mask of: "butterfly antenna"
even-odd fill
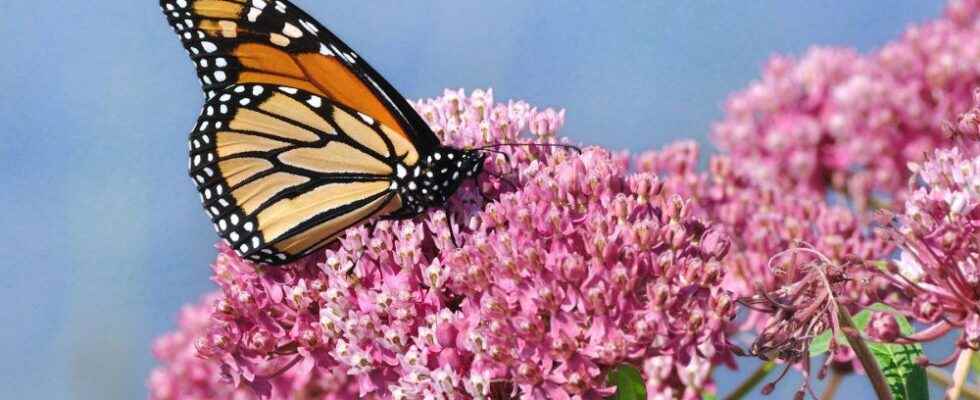
[[[475,148],[475,150],[485,150],[503,147],[543,147],[560,148],[577,152],[577,153],[582,154],[582,149],[574,145],[555,143],[499,143]]]
[[[498,150],[494,149],[482,148],[478,148],[473,150],[481,151],[490,152],[502,155],[505,159],[508,164],[511,164],[511,160],[510,155],[505,152]]]

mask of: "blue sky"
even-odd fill
[[[7,271],[0,283],[0,384],[8,398],[129,399],[145,397],[144,380],[154,362],[148,348],[154,337],[172,328],[178,308],[213,287],[208,280],[215,238],[185,172],[187,132],[195,120],[201,101],[193,71],[154,1],[106,0],[98,1],[0,1],[0,121],[4,122],[0,151],[4,172],[0,177],[0,202],[6,211],[0,237],[0,253]],[[436,96],[446,87],[493,88],[498,99],[521,98],[538,105],[568,108],[566,135],[581,143],[642,151],[681,138],[706,139],[711,122],[719,118],[726,95],[757,77],[761,66],[772,52],[799,54],[812,44],[851,46],[866,52],[895,37],[909,24],[937,17],[943,5],[935,1],[902,0],[884,4],[871,0],[845,2],[757,1],[726,8],[719,2],[605,2],[513,1],[345,2],[295,0],[375,65],[407,98]],[[864,383],[851,379],[843,389],[867,394]]]

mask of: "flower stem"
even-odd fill
[[[958,400],[970,369],[970,362],[974,352],[972,349],[967,348],[962,350],[961,351],[954,370],[953,379],[953,383],[948,390],[946,394],[946,400]]]
[[[836,369],[831,369],[831,374],[826,386],[823,392],[820,397],[820,400],[828,400],[833,399],[845,375],[845,374]]]
[[[951,386],[954,384],[954,380],[951,375],[939,368],[935,367],[926,367],[926,373],[929,379],[936,383],[946,386]],[[964,383],[961,388],[961,395],[966,398],[973,400],[980,400],[980,388],[974,385]]]
[[[776,367],[775,363],[771,361],[766,361],[758,368],[730,394],[725,397],[724,400],[737,400],[741,399],[751,392],[758,384],[762,382],[765,377]]]
[[[861,364],[879,400],[892,400],[893,398],[884,376],[877,362],[862,338],[860,333],[854,324],[850,314],[842,306],[838,305],[838,313],[842,331],[851,347]]]

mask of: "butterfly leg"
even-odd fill
[[[446,215],[446,220],[450,235],[451,240],[453,244],[457,249],[461,247],[456,237],[454,227],[453,228],[454,222],[454,215],[451,211],[447,205],[443,210]]]

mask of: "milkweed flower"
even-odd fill
[[[980,25],[975,1],[952,1],[947,9],[946,17],[907,29],[902,37],[867,55],[847,49],[822,47],[813,48],[799,59],[777,55],[769,61],[760,80],[728,99],[725,118],[713,128],[713,141],[758,180],[778,182],[783,188],[807,187],[822,192],[831,189],[847,194],[860,208],[902,199],[908,172],[903,168],[907,162],[921,160],[923,154],[949,143],[942,130],[944,121],[952,120],[971,106],[971,91],[980,78]]]
[[[249,388],[247,395],[276,398],[293,398],[299,393],[346,398],[410,399],[421,398],[511,398],[598,399],[613,394],[606,373],[626,362],[645,372],[649,391],[694,399],[711,390],[710,366],[732,361],[727,335],[735,304],[733,295],[719,285],[725,280],[724,260],[728,250],[728,236],[697,215],[695,205],[682,195],[665,193],[660,178],[648,172],[630,172],[628,156],[593,148],[578,153],[551,147],[497,147],[480,182],[462,187],[447,212],[437,210],[410,221],[378,221],[374,228],[350,228],[335,247],[282,267],[261,267],[242,260],[222,244],[212,269],[220,293],[196,311],[211,307],[210,318],[182,326],[179,354],[159,357],[164,364],[150,381],[158,398],[188,398],[195,393],[170,383],[186,363],[209,366],[212,379],[219,370],[226,381],[207,380],[215,397],[231,397],[235,388]],[[446,144],[474,147],[494,143],[563,143],[557,135],[565,117],[563,111],[539,110],[521,101],[498,103],[488,91],[446,91],[442,97],[414,103],[421,115]]]
[[[887,275],[897,287],[891,302],[911,316],[929,326],[912,339],[922,341],[933,340],[954,329],[960,329],[959,346],[965,348],[980,349],[980,314],[976,310],[980,289],[980,229],[980,155],[969,155],[958,147],[936,151],[923,163],[909,165],[915,176],[916,189],[909,196],[903,213],[894,215],[891,232],[894,241],[901,246],[901,253],[888,264]]]

